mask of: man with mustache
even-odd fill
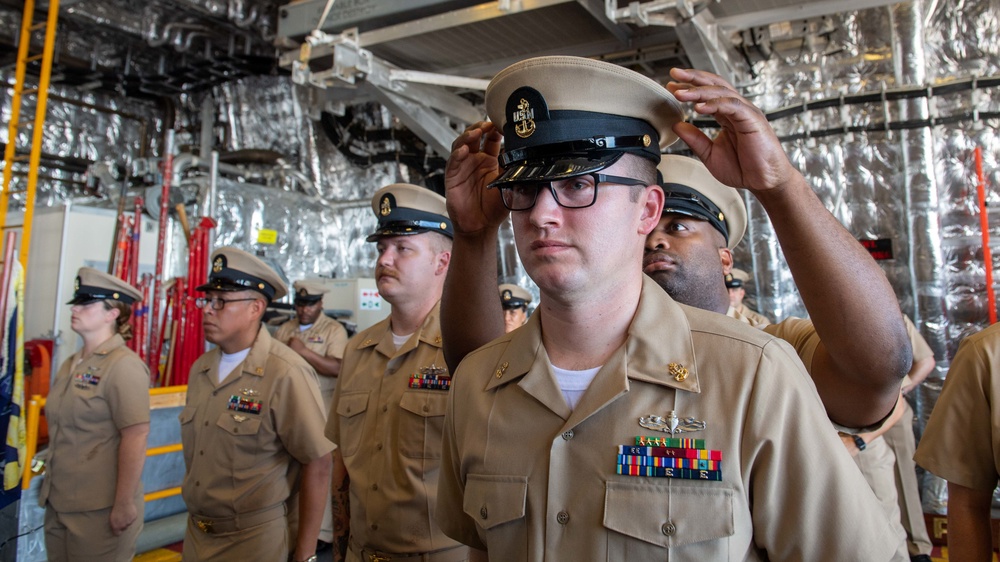
[[[234,247],[222,247],[212,253],[212,269],[207,284],[197,287],[207,295],[198,300],[206,340],[218,346],[202,355],[191,368],[186,405],[179,417],[186,471],[182,487],[183,498],[190,514],[184,541],[183,560],[268,560],[281,561],[314,562],[317,539],[330,482],[332,443],[323,436],[324,414],[315,372],[297,353],[273,339],[261,322],[268,303],[287,294],[282,279],[260,259]],[[289,545],[287,507],[298,485],[298,532]]]
[[[656,184],[655,163],[676,135],[721,170],[738,155],[743,168],[727,170],[737,184],[778,191],[808,213],[807,187],[784,156],[772,158],[777,141],[762,115],[726,82],[708,72],[674,69],[668,88],[608,63],[570,57],[543,57],[514,64],[494,77],[485,96],[491,122],[472,125],[455,143],[446,173],[449,207],[467,238],[455,240],[455,254],[495,253],[494,243],[483,244],[503,214],[498,203],[510,210],[519,257],[542,293],[539,306],[526,325],[468,354],[460,365],[446,417],[438,518],[447,533],[499,560],[544,560],[553,552],[572,560],[667,559],[890,559],[896,543],[872,495],[821,412],[817,394],[787,343],[713,313],[676,303],[640,272],[644,241],[660,220],[665,190]],[[692,102],[697,113],[714,116],[726,131],[714,140],[682,121],[678,102]],[[488,294],[486,275],[474,278],[472,292]],[[721,273],[705,288],[725,290]],[[445,295],[454,288],[471,280],[452,277]],[[891,410],[894,394],[874,422]],[[500,130],[508,145],[500,155]]]
[[[432,562],[460,562],[468,559],[468,549],[444,535],[434,520],[444,412],[452,380],[443,359],[438,307],[449,264],[453,229],[447,215],[444,198],[420,186],[395,183],[378,190],[372,200],[372,209],[379,221],[377,230],[366,239],[377,244],[376,281],[380,295],[392,305],[389,317],[354,336],[347,346],[325,433],[338,447],[334,453],[334,552],[350,562],[404,558]]]

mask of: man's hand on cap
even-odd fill
[[[713,140],[691,123],[683,122],[674,126],[674,131],[694,152],[718,180],[730,186],[745,188],[757,193],[785,187],[799,174],[791,164],[774,131],[761,111],[737,92],[734,87],[717,75],[703,71],[673,68],[670,75],[675,81],[667,84],[667,89],[680,101],[694,104],[693,110],[700,115],[710,115],[719,123],[721,130]]]
[[[487,185],[499,175],[498,157],[501,145],[502,135],[491,122],[483,121],[471,125],[453,142],[452,151],[445,170],[446,201],[449,215],[453,223],[456,235],[473,235],[485,232],[495,232],[508,213],[503,205],[497,189],[486,189]]]

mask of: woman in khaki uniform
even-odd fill
[[[48,461],[39,501],[45,509],[45,536],[48,561],[128,561],[134,556],[136,539],[143,526],[144,504],[140,479],[144,463],[149,424],[148,369],[138,356],[126,347],[125,340],[131,337],[129,321],[132,303],[142,298],[135,288],[112,276],[91,268],[81,268],[78,273],[72,307],[72,329],[83,338],[83,348],[62,363],[47,400],[46,413],[50,436]]]

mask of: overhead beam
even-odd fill
[[[683,22],[675,27],[678,37],[685,52],[693,67],[714,72],[731,83],[735,83],[735,69],[729,57],[729,53],[727,49],[728,39],[724,41],[719,32],[718,26],[713,17],[707,10],[703,10],[692,18]]]
[[[750,12],[717,18],[715,23],[719,28],[720,33],[727,35],[737,31],[776,23],[810,18],[833,14],[880,7],[898,3],[898,0],[823,0],[812,2],[803,2],[787,7]]]

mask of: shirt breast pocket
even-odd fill
[[[336,413],[340,417],[339,440],[338,446],[342,455],[347,458],[357,453],[361,441],[364,428],[364,421],[366,416],[362,415],[367,411],[368,407],[370,392],[364,391],[360,392],[345,392],[341,395],[337,404]]]
[[[219,416],[216,426],[224,432],[224,439],[220,440],[220,444],[224,444],[224,454],[228,455],[232,466],[237,470],[245,470],[254,466],[259,453],[263,452],[262,447],[257,437],[261,427],[262,420],[258,416],[236,414],[225,412]]]
[[[405,391],[400,402],[401,414],[399,420],[399,450],[403,456],[414,458],[441,459],[441,454],[444,416],[447,406],[448,393],[440,391],[425,391]]]
[[[745,552],[731,552],[729,539],[735,534],[733,489],[721,483],[706,482],[701,485],[686,485],[673,482],[656,483],[646,482],[608,482],[606,486],[604,525],[610,532],[608,542],[608,561],[634,559],[667,559],[667,548],[672,552],[670,559],[690,559],[719,560],[742,559]]]
[[[489,546],[491,553],[496,552],[504,559],[528,559],[526,520],[527,477],[512,475],[483,475],[470,473],[467,477],[463,498],[463,512],[476,522],[483,542]]]

